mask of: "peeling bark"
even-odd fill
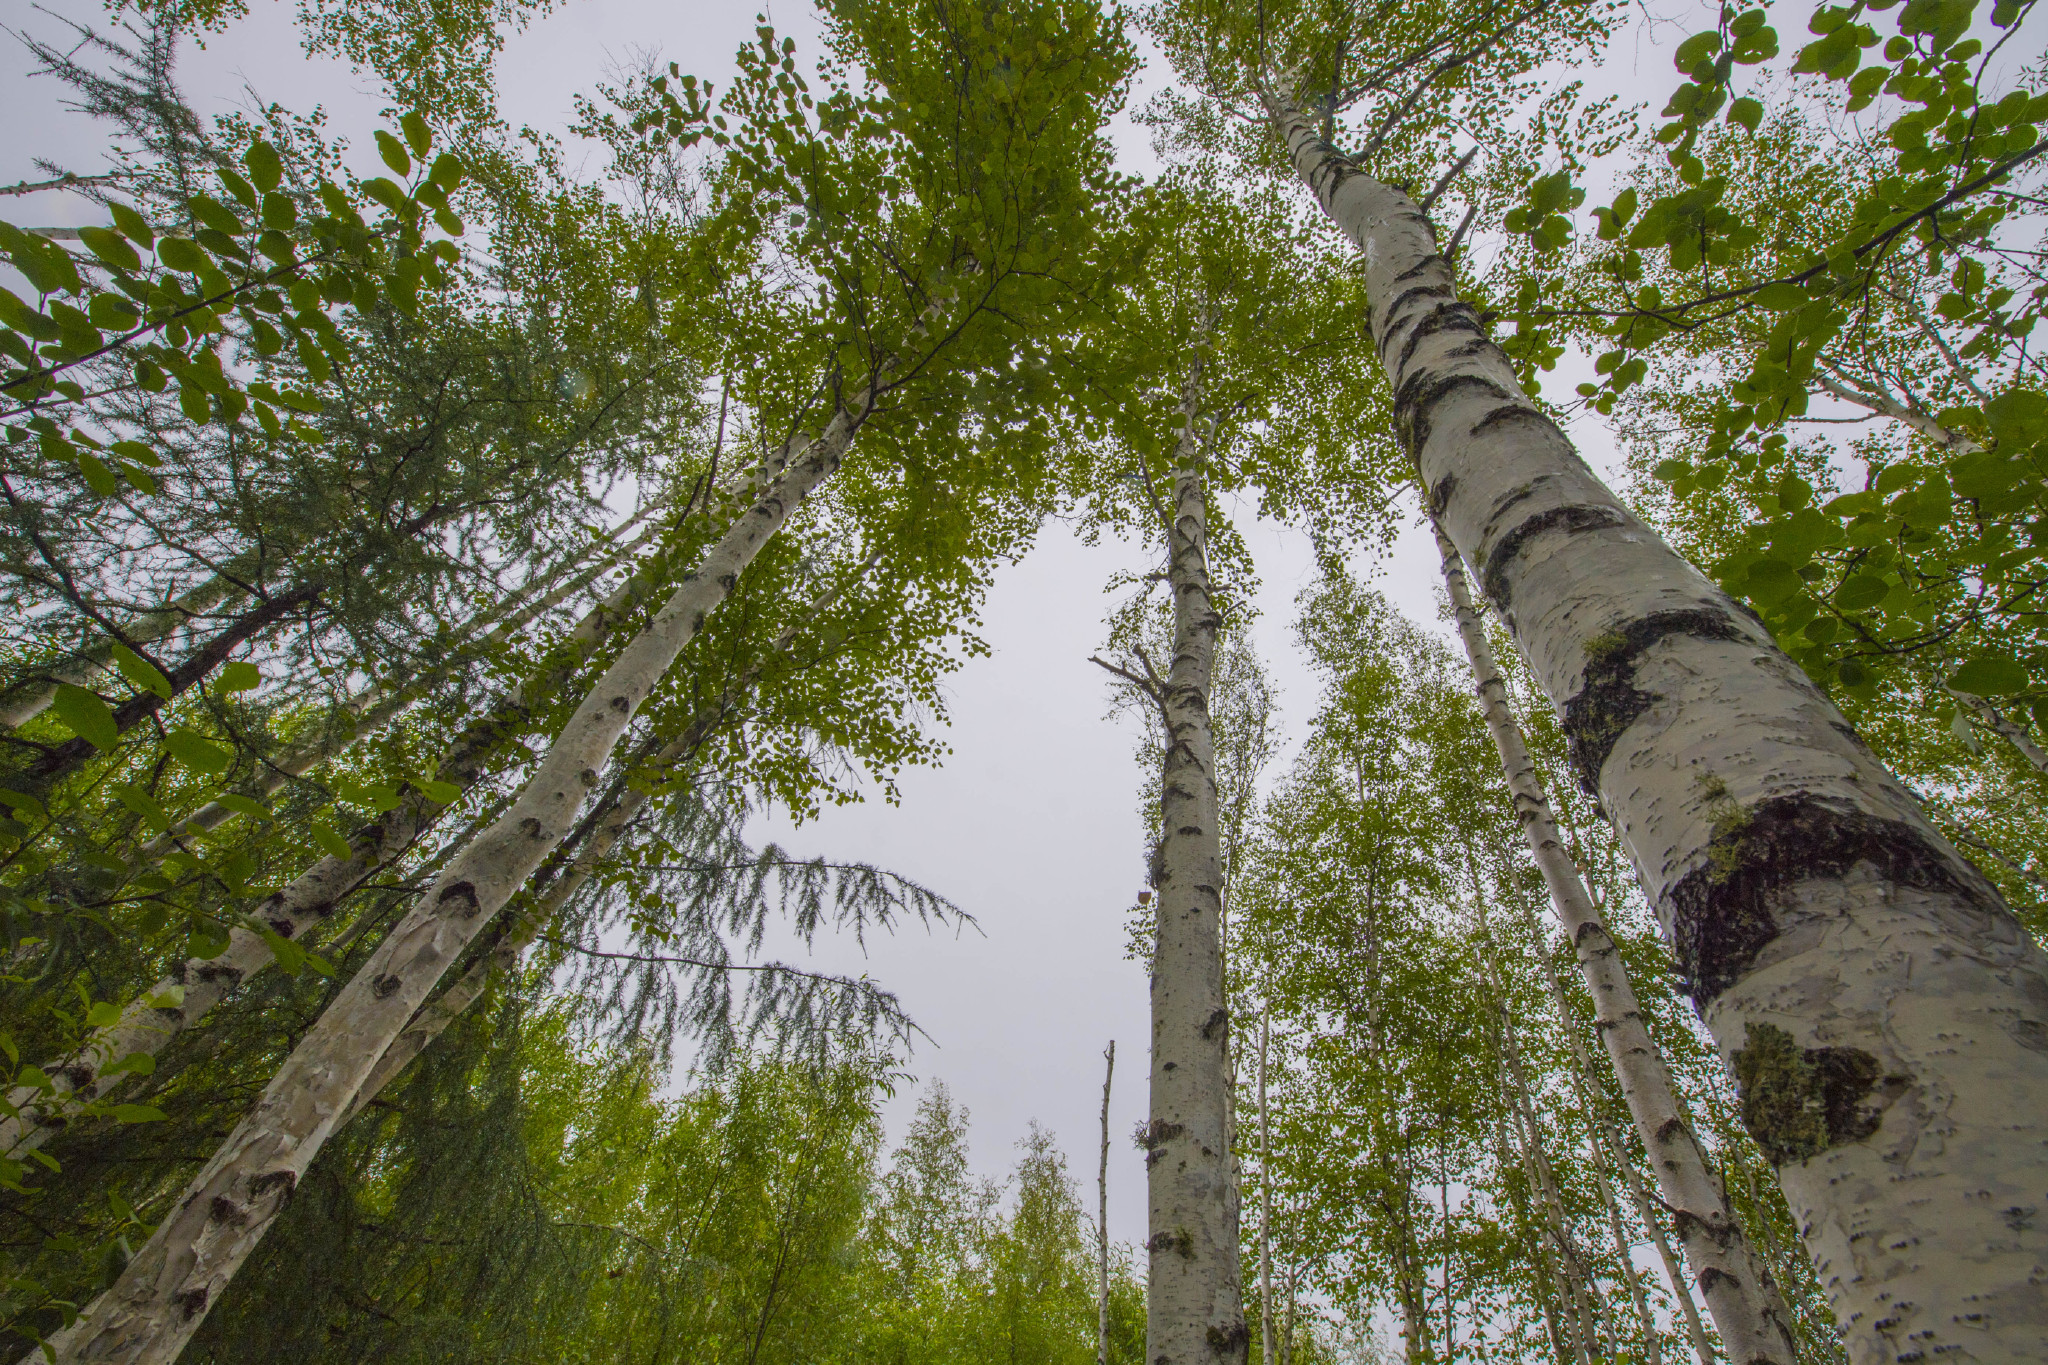
[[[1585,776],[1617,828],[1723,1058],[1736,1070],[1757,1029],[1782,1031],[1802,1055],[1830,1048],[1871,1058],[1872,1086],[1849,1106],[1864,1118],[1831,1133],[1826,1148],[1780,1167],[1778,1174],[1856,1365],[1938,1356],[2013,1361],[2048,1359],[2048,1217],[2048,960],[1981,874],[1956,852],[1762,626],[1625,509],[1521,386],[1513,366],[1457,291],[1427,220],[1404,194],[1373,180],[1324,141],[1291,103],[1269,94],[1267,104],[1295,167],[1335,224],[1361,248],[1374,339],[1391,381],[1397,426],[1445,532],[1482,577],[1543,690],[1563,710]],[[1737,1365],[1786,1357],[1763,1343]],[[1581,695],[1596,674],[1608,680],[1606,695]]]
[[[1211,598],[1207,563],[1205,454],[1198,425],[1202,401],[1202,364],[1193,355],[1183,388],[1169,544],[1169,580],[1175,611],[1175,656],[1158,699],[1165,713],[1167,747],[1162,767],[1157,943],[1153,963],[1150,1122],[1146,1134],[1149,1204],[1146,1361],[1151,1365],[1241,1365],[1249,1352],[1240,1289],[1239,1196],[1229,1143],[1229,1020],[1222,973],[1220,823],[1208,698],[1220,618]]]
[[[1783,1309],[1766,1270],[1751,1253],[1739,1223],[1677,1101],[1666,1061],[1645,1023],[1623,963],[1559,835],[1549,801],[1514,714],[1487,635],[1470,596],[1462,559],[1440,525],[1435,525],[1443,574],[1458,632],[1473,672],[1476,697],[1500,758],[1519,824],[1595,1005],[1595,1027],[1604,1044],[1657,1177],[1662,1199],[1673,1210],[1689,1262],[1734,1361],[1794,1361],[1796,1352]],[[1677,1280],[1681,1296],[1690,1302],[1690,1287]]]
[[[732,589],[738,576],[808,494],[834,472],[875,399],[872,383],[861,390],[859,410],[840,407],[816,440],[786,443],[771,486],[732,526],[592,688],[505,813],[458,852],[410,913],[390,933],[295,1048],[257,1103],[186,1190],[115,1284],[22,1364],[49,1356],[52,1365],[101,1360],[170,1365],[271,1223],[384,1054],[414,1017],[443,973],[571,830],[601,767],[663,673]]]

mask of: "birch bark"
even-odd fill
[[[1501,761],[1517,817],[1556,914],[1574,948],[1610,1058],[1703,1295],[1735,1362],[1795,1359],[1789,1327],[1766,1270],[1752,1257],[1739,1222],[1675,1098],[1668,1065],[1645,1023],[1624,966],[1558,832],[1552,809],[1513,712],[1486,632],[1473,603],[1458,550],[1438,525],[1436,529],[1445,584],[1462,644],[1473,672],[1477,698]]]
[[[706,741],[728,721],[737,702],[755,687],[769,660],[790,650],[803,628],[815,620],[848,586],[843,582],[830,585],[811,601],[803,617],[785,629],[767,650],[710,705],[702,710],[678,738],[624,766],[603,801],[582,822],[588,833],[565,870],[549,880],[547,867],[539,870],[529,891],[531,903],[508,913],[509,921],[496,926],[496,941],[450,988],[421,1008],[386,1049],[334,1130],[344,1128],[451,1024],[479,1000],[491,981],[513,972],[522,953],[602,865],[653,797],[652,783],[628,779],[667,774],[694,762]],[[854,579],[864,576],[881,557],[879,548],[855,569]]]
[[[187,958],[125,1008],[117,1021],[93,1032],[72,1055],[44,1066],[52,1088],[17,1087],[7,1097],[13,1111],[0,1116],[0,1154],[19,1158],[60,1130],[83,1103],[111,1095],[137,1073],[106,1070],[131,1056],[155,1057],[186,1029],[198,1023],[245,980],[275,964],[271,942],[257,929],[239,924],[231,928],[227,948],[215,958]],[[397,807],[351,835],[348,857],[326,856],[253,908],[252,917],[288,941],[328,916],[365,878],[402,855],[447,806],[408,785]],[[544,694],[562,686],[645,594],[645,582],[635,575],[581,619],[568,635],[569,650],[542,680],[512,692],[462,730],[437,768],[435,779],[467,791],[483,773],[485,764],[527,717],[526,692]],[[216,804],[204,808],[142,850],[142,857],[156,861],[177,848],[183,830],[215,827],[233,813]],[[389,718],[413,698],[402,694],[374,699],[347,733],[351,739]],[[330,754],[316,745],[267,769],[276,786]],[[523,623],[516,615],[498,627],[507,637]],[[543,598],[526,619],[554,604]]]
[[[1260,1156],[1260,1209],[1259,1254],[1262,1349],[1261,1365],[1272,1365],[1274,1358],[1274,1331],[1272,1289],[1271,1232],[1272,1216],[1270,1150],[1270,1122],[1267,1085],[1270,1032],[1270,1009],[1262,1007],[1258,1059],[1257,1092]]]
[[[2048,1216],[2048,956],[1757,621],[1673,551],[1606,489],[1520,384],[1513,366],[1457,291],[1428,221],[1405,195],[1370,178],[1322,139],[1293,103],[1268,93],[1268,107],[1293,164],[1334,223],[1362,249],[1373,335],[1391,381],[1397,423],[1432,509],[1507,622],[1540,685],[1562,712],[1578,774],[1617,825],[1698,1009],[1742,1088],[1745,1124],[1774,1164],[1856,1365],[1915,1358],[2048,1361]],[[1787,1358],[1782,1346],[1729,1344],[1737,1365]]]
[[[22,1365],[47,1354],[53,1365],[95,1360],[170,1365],[274,1218],[377,1064],[457,955],[486,926],[572,827],[603,765],[637,709],[677,655],[734,587],[739,574],[809,493],[834,472],[876,396],[871,382],[858,412],[841,406],[815,440],[785,444],[771,486],[733,525],[592,688],[504,815],[458,853],[302,1039],[253,1108],[179,1200],[114,1285]]]
[[[1202,398],[1202,360],[1192,355],[1182,395],[1168,578],[1175,602],[1175,654],[1160,700],[1166,716],[1167,746],[1162,769],[1158,936],[1153,966],[1150,1121],[1145,1134],[1149,1197],[1147,1365],[1199,1365],[1245,1361],[1249,1349],[1240,1289],[1239,1200],[1229,1144],[1228,1023],[1221,959],[1221,853],[1213,738],[1207,705],[1220,617],[1211,598],[1207,564],[1205,451],[1198,427]]]

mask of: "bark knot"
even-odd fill
[[[1801,1048],[1790,1034],[1772,1024],[1752,1022],[1746,1026],[1745,1045],[1734,1057],[1744,1125],[1773,1164],[1780,1167],[1808,1160],[1831,1148],[1867,1138],[1879,1130],[1886,1101],[1904,1091],[1910,1080],[1904,1077],[1883,1077],[1878,1059],[1860,1049],[1835,1047]],[[1866,1102],[1883,1079],[1886,1095],[1877,1103]]]

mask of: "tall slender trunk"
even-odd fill
[[[1109,1240],[1107,1228],[1107,1187],[1109,1144],[1109,1110],[1116,1044],[1112,1039],[1105,1050],[1105,1076],[1102,1099],[1098,1186],[1098,1219],[1097,1234],[1098,1282],[1097,1365],[1109,1365]]]
[[[1207,564],[1205,451],[1198,420],[1202,405],[1202,361],[1194,354],[1183,387],[1169,546],[1169,582],[1175,602],[1175,655],[1159,699],[1166,716],[1167,746],[1162,769],[1158,939],[1153,963],[1150,1121],[1145,1135],[1150,1200],[1146,1362],[1150,1365],[1228,1365],[1246,1360],[1248,1341],[1241,1302],[1238,1192],[1229,1144],[1228,1020],[1221,959],[1220,835],[1213,738],[1207,704],[1220,618],[1211,598]]]
[[[1510,1207],[1514,1214],[1520,1235],[1532,1250],[1530,1265],[1534,1291],[1558,1365],[1569,1365],[1577,1353],[1559,1317],[1564,1291],[1559,1283],[1549,1244],[1524,1198],[1518,1197],[1512,1185],[1507,1185]],[[1503,1171],[1512,1163],[1521,1167],[1530,1193],[1534,1192],[1533,1173],[1519,1146],[1519,1123],[1511,1111],[1503,1114],[1496,1136],[1496,1159]],[[1490,1030],[1489,1035],[1499,1053],[1497,1035]],[[1515,1136],[1510,1137],[1509,1126],[1515,1127]]]
[[[0,702],[0,726],[15,730],[46,709],[55,698],[59,683],[89,686],[112,665],[114,640],[101,635],[43,671],[45,676],[17,687]],[[150,645],[174,633],[197,616],[247,594],[245,588],[226,572],[210,577],[157,610],[143,614],[122,625],[122,634],[134,645]]]
[[[1457,288],[1427,219],[1403,193],[1370,178],[1323,139],[1290,101],[1268,93],[1268,106],[1293,164],[1335,224],[1361,247],[1374,339],[1389,375],[1398,425],[1432,509],[1509,625],[1539,684],[1561,712],[1579,776],[1617,825],[1701,1016],[1742,1087],[1745,1125],[1773,1162],[1857,1365],[1955,1353],[2010,1360],[2048,1361],[2048,1298],[2039,1285],[2048,1250],[2048,1077],[2048,959],[1991,886],[1930,824],[1918,805],[1755,619],[1671,549],[1602,485],[1535,401]],[[1737,1365],[1792,1358],[1782,1322],[1728,1345]]]
[[[1586,1361],[1599,1358],[1598,1321],[1589,1295],[1597,1293],[1587,1261],[1578,1254],[1559,1187],[1547,1155],[1533,1103],[1533,1088],[1520,1052],[1511,1005],[1503,989],[1492,953],[1487,898],[1474,860],[1471,873],[1479,936],[1480,982],[1496,1011],[1498,1048],[1506,1072],[1509,1107],[1516,1132],[1520,1134],[1526,1175],[1543,1210],[1559,1264],[1559,1280],[1573,1327],[1574,1349]]]
[[[602,801],[580,823],[581,844],[557,876],[543,865],[525,892],[529,903],[506,910],[492,930],[494,941],[456,982],[420,1008],[385,1050],[335,1130],[344,1128],[451,1024],[479,1000],[491,982],[512,972],[521,954],[598,869],[651,800],[657,774],[666,777],[694,762],[712,734],[728,723],[740,699],[753,690],[769,661],[791,649],[802,628],[812,623],[850,584],[834,582],[814,598],[801,618],[789,626],[714,702],[700,710],[680,736],[657,749],[650,739],[632,760],[624,762]],[[855,570],[856,579],[872,568],[882,554],[879,547]],[[561,847],[565,852],[577,837],[572,835]]]
[[[301,1040],[254,1107],[193,1182],[113,1286],[46,1344],[54,1365],[84,1360],[170,1365],[261,1237],[380,1059],[418,1010],[447,967],[496,915],[570,829],[622,733],[671,663],[736,584],[738,576],[808,494],[834,472],[875,398],[871,383],[858,414],[842,406],[813,442],[788,442],[772,484],[679,585],[648,627],[626,647],[578,707],[505,814],[454,858]]]
[[[1548,797],[1513,712],[1485,628],[1471,599],[1460,554],[1439,526],[1437,532],[1445,585],[1475,681],[1475,691],[1501,761],[1518,819],[1555,911],[1573,946],[1596,1013],[1596,1024],[1657,1177],[1663,1201],[1671,1207],[1689,1261],[1734,1361],[1794,1360],[1788,1321],[1767,1269],[1752,1256],[1740,1224],[1679,1106],[1662,1052],[1648,1030],[1623,963],[1558,832]],[[1690,1299],[1689,1287],[1681,1285],[1681,1297]]]
[[[1745,1125],[1773,1163],[1858,1365],[1915,1353],[2048,1360],[2047,1221],[2033,1217],[2048,1179],[2048,960],[1986,880],[1929,824],[1919,806],[1757,622],[1633,516],[1578,457],[1561,431],[1522,390],[1513,366],[1457,291],[1428,221],[1405,195],[1368,177],[1321,138],[1289,102],[1268,100],[1293,162],[1334,222],[1362,248],[1374,336],[1393,388],[1397,421],[1435,517],[1471,564],[1564,721],[1578,775],[1618,826],[1701,1015],[1742,1087]],[[1783,1320],[1726,1340],[1736,1365],[1792,1359]]]
[[[1257,1086],[1260,1163],[1260,1202],[1259,1251],[1262,1346],[1261,1365],[1274,1365],[1274,1334],[1271,1245],[1272,1205],[1272,1182],[1270,1148],[1270,1117],[1267,1088],[1270,1033],[1270,1006],[1261,1009]]]
[[[44,1067],[51,1088],[18,1087],[8,1096],[14,1111],[0,1117],[0,1153],[18,1159],[59,1131],[83,1102],[110,1097],[136,1072],[104,1073],[116,1063],[137,1055],[153,1058],[251,976],[266,970],[277,961],[270,940],[254,926],[233,924],[226,949],[215,957],[186,959],[127,1006],[117,1021],[93,1032],[72,1055]],[[326,918],[366,878],[403,855],[447,806],[408,784],[397,807],[352,834],[347,857],[326,856],[251,909],[251,918],[283,939],[296,939],[309,925]],[[569,633],[565,652],[546,675],[508,694],[459,733],[437,767],[436,780],[468,791],[485,771],[486,762],[520,731],[530,709],[525,698],[546,695],[563,686],[644,596],[646,584],[636,575],[583,617]],[[363,730],[395,713],[402,696],[386,698],[363,713],[357,727]],[[186,826],[214,827],[232,813],[222,807],[216,819],[207,807],[191,816]],[[142,850],[159,859],[176,850],[175,830]],[[309,769],[317,758],[297,753],[272,769]],[[508,634],[519,627],[509,620],[499,628]]]

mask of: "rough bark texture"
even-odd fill
[[[95,1031],[72,1055],[43,1067],[51,1082],[50,1091],[18,1086],[8,1097],[14,1111],[0,1117],[0,1154],[19,1158],[62,1129],[82,1103],[109,1097],[136,1073],[102,1074],[113,1065],[133,1055],[156,1056],[183,1031],[202,1020],[244,981],[275,963],[269,940],[249,926],[232,927],[226,949],[216,957],[186,959],[129,1005],[115,1023]],[[350,835],[349,857],[326,856],[249,911],[281,938],[293,939],[332,913],[339,902],[371,874],[401,856],[446,807],[408,785],[397,807]],[[469,790],[507,738],[518,732],[529,712],[526,693],[544,694],[561,686],[644,596],[644,583],[633,576],[571,629],[565,652],[544,677],[507,695],[459,734],[437,768],[435,780]],[[273,790],[342,746],[311,746],[265,768]],[[411,699],[401,696],[362,699],[358,721],[342,733],[351,739],[381,724]],[[216,827],[233,813],[215,803],[190,816],[179,829]],[[177,830],[147,845],[142,856],[157,861],[178,847]],[[554,603],[544,599],[525,620]],[[516,615],[498,629],[518,629]]]
[[[1500,758],[1519,823],[1594,1002],[1596,1024],[1657,1177],[1662,1198],[1671,1210],[1698,1284],[1734,1361],[1793,1361],[1797,1356],[1780,1302],[1763,1267],[1750,1252],[1739,1223],[1677,1101],[1666,1061],[1643,1019],[1624,965],[1558,832],[1549,801],[1512,709],[1482,621],[1471,599],[1460,553],[1437,525],[1443,575],[1458,631],[1473,672],[1477,698]]]
[[[771,487],[731,527],[588,693],[507,811],[459,852],[306,1034],[250,1112],[188,1188],[113,1286],[46,1344],[53,1365],[94,1360],[170,1365],[268,1227],[385,1053],[413,1018],[447,968],[570,831],[620,736],[669,665],[733,588],[740,573],[807,495],[837,469],[860,419],[842,407],[815,441],[789,443]]]
[[[1373,337],[1391,380],[1397,424],[1435,513],[1504,617],[1539,684],[1563,713],[1576,768],[1616,825],[1704,1020],[1743,1088],[1745,1124],[1773,1161],[1856,1365],[1911,1359],[2048,1361],[2048,960],[1982,876],[1935,831],[1915,802],[1759,624],[1621,505],[1521,387],[1513,366],[1457,291],[1427,221],[1406,196],[1368,177],[1321,139],[1295,106],[1274,97],[1270,107],[1294,165],[1336,225],[1361,247]]]
[[[1166,750],[1162,770],[1157,936],[1151,981],[1152,1037],[1150,1120],[1144,1134],[1149,1198],[1146,1361],[1150,1365],[1225,1365],[1247,1359],[1249,1341],[1242,1310],[1239,1264],[1239,1198],[1228,1140],[1228,1023],[1221,959],[1221,846],[1208,697],[1220,617],[1211,599],[1206,557],[1206,485],[1200,429],[1201,366],[1192,360],[1183,394],[1169,543],[1169,585],[1175,601],[1175,654],[1160,699],[1166,718]]]

